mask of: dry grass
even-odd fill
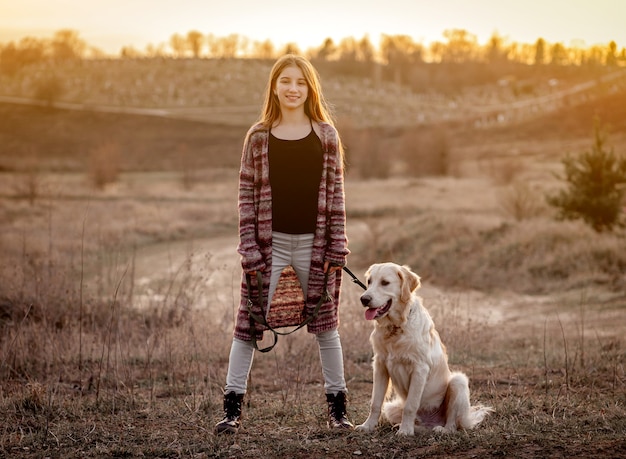
[[[423,432],[410,439],[397,437],[391,427],[383,424],[374,435],[335,433],[326,431],[321,372],[313,337],[303,332],[283,339],[272,353],[257,355],[244,408],[245,428],[237,437],[213,437],[212,426],[220,417],[221,389],[225,376],[233,306],[212,303],[204,310],[191,310],[174,322],[167,314],[179,315],[175,297],[162,301],[159,312],[149,307],[138,313],[122,301],[102,304],[103,316],[86,322],[82,330],[83,356],[78,359],[79,327],[74,310],[70,322],[60,329],[26,318],[7,335],[8,347],[4,346],[3,373],[1,450],[10,457],[29,457],[33,454],[54,457],[283,457],[313,457],[349,454],[375,457],[506,456],[514,454],[518,457],[603,454],[618,458],[624,456],[624,349],[620,336],[598,329],[587,316],[597,312],[597,304],[584,299],[569,319],[567,305],[556,306],[564,317],[536,307],[537,317],[517,319],[505,307],[493,311],[470,295],[443,292],[427,285],[424,289],[425,300],[450,351],[451,365],[470,374],[473,400],[495,406],[496,412],[477,430],[447,437]],[[372,325],[365,321],[357,304],[358,287],[345,285],[341,327],[351,399],[348,413],[356,422],[365,420],[371,388],[370,349],[366,339]],[[532,308],[528,301],[517,307]],[[29,364],[19,368],[17,362]]]
[[[233,220],[232,183],[219,181],[203,190],[216,199],[201,203],[216,230],[220,220],[208,215],[230,215],[224,236],[186,243],[164,242],[142,248],[133,235],[148,225],[165,232],[160,240],[176,237],[170,227],[176,206],[159,210],[169,216],[151,223],[146,202],[129,207],[131,189],[139,196],[183,196],[176,172],[166,180],[134,177],[134,189],[122,181],[115,194],[99,196],[108,218],[97,218],[98,200],[90,204],[68,199],[40,214],[18,213],[19,201],[7,201],[17,219],[38,218],[48,226],[40,235],[38,258],[17,253],[22,289],[2,301],[1,409],[0,451],[11,457],[47,456],[52,457],[312,457],[346,455],[373,457],[505,456],[513,454],[522,457],[601,454],[626,457],[624,438],[624,345],[618,318],[623,317],[623,298],[615,290],[567,287],[542,296],[521,294],[538,280],[524,281],[530,251],[511,261],[509,271],[493,262],[507,258],[495,255],[501,248],[540,244],[534,263],[565,257],[554,243],[558,234],[569,250],[585,250],[585,228],[562,226],[543,222],[533,231],[522,223],[491,227],[488,219],[450,220],[442,210],[438,218],[411,198],[391,202],[383,197],[395,191],[388,181],[349,182],[350,235],[354,252],[350,265],[359,276],[370,261],[388,258],[412,265],[425,278],[422,294],[449,349],[451,365],[470,374],[472,399],[494,406],[496,411],[479,430],[446,437],[424,432],[411,439],[398,438],[391,427],[384,425],[372,436],[355,433],[339,434],[326,431],[321,371],[314,339],[304,331],[280,340],[274,352],[256,355],[244,409],[245,430],[235,437],[217,438],[211,432],[221,413],[221,395],[238,292]],[[366,418],[371,389],[371,352],[367,338],[371,329],[358,304],[359,287],[345,280],[341,329],[350,395],[349,415],[358,423]],[[463,187],[463,180],[414,182],[426,204],[449,184]],[[483,247],[483,254],[446,256],[446,251],[468,243]],[[192,226],[198,214],[191,210],[176,214],[181,226]],[[621,240],[605,236],[592,250],[609,250]],[[475,280],[490,277],[500,288],[488,294],[489,285]],[[469,199],[475,181],[457,191]],[[443,287],[463,280],[472,289]],[[577,266],[579,280],[590,272],[587,266]],[[65,212],[83,217],[73,222],[60,216]],[[66,251],[57,250],[64,237],[68,238]],[[539,241],[552,231],[555,235],[544,244]],[[81,263],[79,246],[88,248]],[[130,209],[135,220],[123,221]],[[447,269],[436,271],[439,262]],[[515,285],[506,282],[516,276]]]

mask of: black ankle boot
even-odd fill
[[[241,408],[244,394],[237,394],[234,392],[226,392],[224,396],[223,408],[224,412],[224,417],[215,427],[215,433],[220,434],[224,433],[231,434],[237,433],[240,427]]]
[[[339,392],[335,395],[331,394],[326,394],[327,403],[328,405],[328,427],[332,429],[353,429],[354,425],[348,420],[346,413],[346,402],[347,400],[345,392]]]

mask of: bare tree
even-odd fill
[[[241,37],[237,34],[232,34],[222,39],[222,57],[227,58],[235,58],[240,47],[240,43]]]
[[[13,41],[4,46],[0,46],[0,70],[5,73],[11,75],[15,74],[19,69],[46,59],[46,44],[41,40],[29,37],[25,37],[16,45]]]
[[[530,65],[534,64],[535,58],[535,44],[513,42],[509,44],[507,51],[507,59],[512,62],[516,62]]]
[[[179,34],[175,34],[170,37],[169,43],[175,57],[184,57],[187,46],[187,42],[183,36]]]
[[[423,59],[423,48],[421,44],[414,42],[410,36],[404,35],[383,35],[381,40],[380,49],[382,57],[388,64],[392,65],[421,62]]]
[[[356,40],[352,37],[346,37],[341,40],[337,48],[340,60],[344,61],[355,62],[357,59],[357,48],[358,46]]]
[[[596,45],[591,47],[586,50],[584,54],[585,54],[584,59],[582,59],[587,66],[599,66],[604,64],[605,58],[605,48]]]
[[[497,33],[493,33],[488,42],[485,52],[485,57],[487,62],[493,64],[502,62],[507,60],[507,51],[505,47],[505,42],[504,38]]]
[[[63,29],[55,32],[51,43],[52,53],[53,60],[61,61],[83,58],[87,46],[86,42],[80,38],[78,32],[70,29]]]
[[[357,43],[357,60],[368,63],[373,62],[374,60],[375,51],[374,46],[369,39],[370,38],[366,35]]]
[[[442,61],[460,63],[475,60],[478,46],[476,36],[463,29],[452,29],[444,31],[443,35],[447,40],[447,46],[443,49]]]
[[[546,43],[544,39],[543,38],[539,38],[536,42],[535,47],[535,55],[534,64],[537,65],[541,65],[545,63],[546,55]]]
[[[381,50],[381,55],[386,62],[394,80],[398,83],[406,82],[410,78],[409,73],[410,68],[415,64],[423,61],[423,50],[422,45],[414,42],[411,37],[404,35],[394,35],[396,36],[383,35],[380,46]]]
[[[233,58],[237,57],[239,51],[244,49],[247,44],[247,40],[243,37],[237,34],[232,34],[226,37],[218,37],[212,34],[209,34],[208,39],[209,52],[212,57],[221,58]]]
[[[583,64],[585,60],[584,41],[580,40],[572,41],[572,45],[567,49],[566,48],[567,54],[567,62],[571,65],[579,65]],[[600,53],[604,55],[604,52]]]
[[[192,53],[193,57],[196,58],[200,57],[202,50],[203,43],[204,39],[203,34],[196,30],[192,30],[187,33],[186,40],[188,48]]]
[[[253,42],[252,47],[253,51],[253,56],[262,59],[270,59],[274,57],[275,51],[273,43],[269,40],[266,40],[262,42],[257,41]]]
[[[220,38],[211,33],[210,33],[207,38],[207,42],[208,46],[209,54],[212,57],[217,57],[215,58],[221,57],[221,53],[220,46],[221,48]]]
[[[609,44],[606,59],[606,65],[612,67],[616,65],[617,63],[617,45],[615,41],[611,41]]]
[[[287,43],[284,48],[283,53],[284,54],[300,54],[301,52],[299,47],[294,43]]]
[[[324,60],[328,60],[332,59],[337,51],[337,47],[336,47],[332,38],[328,37],[324,41],[321,47],[317,51],[317,58]]]
[[[19,44],[19,48],[21,51],[21,58],[22,62],[26,65],[33,63],[39,62],[45,58],[46,52],[48,47],[45,41],[36,38],[30,37],[25,37],[20,40]]]
[[[155,46],[151,44],[148,44],[145,49],[145,55],[152,58],[157,57],[162,57],[166,56],[165,45],[161,44]]]
[[[141,52],[136,49],[132,46],[125,46],[121,48],[120,54],[121,58],[126,59],[135,59],[140,57],[141,56]]]
[[[567,53],[565,48],[562,43],[556,43],[551,46],[550,52],[551,54],[551,64],[556,65],[565,65],[567,62]]]

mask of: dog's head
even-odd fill
[[[362,305],[367,308],[365,314],[366,320],[378,320],[389,315],[394,322],[404,320],[412,295],[420,286],[420,278],[407,266],[402,266],[388,262],[371,265],[366,272],[365,277],[367,284],[367,289],[360,298]]]

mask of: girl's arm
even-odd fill
[[[239,224],[239,244],[237,250],[242,257],[241,261],[243,270],[248,273],[264,269],[265,265],[257,242],[256,233],[257,212],[254,200],[254,188],[255,170],[253,140],[254,133],[248,133],[244,142],[239,175],[239,189],[238,202]]]
[[[343,166],[339,148],[339,140],[335,129],[332,129],[332,135],[329,140],[329,145],[331,149],[334,173],[334,184],[328,210],[329,225],[328,244],[326,255],[326,261],[338,266],[344,266],[346,262],[346,257],[350,252],[347,247],[348,243],[346,232],[346,220],[344,178]]]

